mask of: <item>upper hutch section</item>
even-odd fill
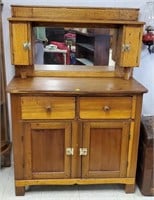
[[[34,43],[33,38],[33,28],[42,26],[59,27],[77,27],[89,29],[98,28],[105,29],[109,30],[109,36],[112,32],[112,41],[109,48],[111,48],[112,52],[112,59],[114,60],[115,64],[114,70],[107,66],[94,66],[87,69],[91,71],[91,74],[93,74],[97,71],[100,76],[104,73],[104,70],[111,74],[108,76],[123,76],[128,79],[131,76],[133,67],[139,66],[141,46],[142,42],[142,31],[144,22],[138,22],[139,9],[117,8],[98,8],[76,7],[56,7],[12,5],[11,7],[12,15],[9,19],[10,25],[11,51],[12,64],[19,67],[16,71],[16,75],[21,74],[22,69],[26,71],[26,76],[34,76],[39,75],[39,71],[45,71],[40,69],[46,69],[45,65],[39,67],[39,70],[35,70],[35,63],[33,59],[33,47]],[[78,71],[81,67],[81,73],[74,73],[78,76],[87,68],[83,66],[78,66]],[[58,68],[69,71],[69,67],[64,66]],[[99,51],[100,56],[103,56],[103,52]],[[73,71],[76,71],[76,67],[74,67]],[[72,68],[70,71],[72,74]],[[68,71],[66,74],[69,75]],[[51,73],[47,73],[48,75]]]

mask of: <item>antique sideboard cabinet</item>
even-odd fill
[[[133,67],[139,67],[143,22],[138,21],[139,9],[113,8],[59,7],[48,7],[11,5],[12,16],[9,18],[10,32],[11,53],[12,63],[15,67],[15,76],[6,89],[11,95],[12,120],[14,163],[15,181],[15,187],[16,195],[24,195],[26,186],[39,185],[112,184],[124,184],[126,193],[134,192],[135,186],[136,167],[137,159],[140,121],[143,93],[148,92],[145,88],[133,78]],[[35,65],[34,56],[34,43],[33,28],[42,26],[45,27],[65,27],[84,28],[85,34],[85,26],[87,31],[91,31],[95,28],[108,29],[111,38],[110,47],[112,51],[112,59],[116,65],[112,66],[60,65]]]

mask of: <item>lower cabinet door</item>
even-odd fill
[[[25,179],[31,179],[36,178],[34,179],[53,178],[70,178],[71,166],[71,139],[71,123],[63,122],[53,122],[49,123],[24,123],[24,134],[23,138],[24,146],[24,173]]]
[[[80,149],[80,154],[82,157],[82,177],[85,178],[94,178],[125,177],[127,168],[128,148],[130,122],[128,121],[120,121],[116,120],[118,121],[98,122],[85,122],[83,125],[83,148]]]

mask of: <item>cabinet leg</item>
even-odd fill
[[[126,184],[125,187],[125,192],[128,193],[134,193],[135,191],[135,184]]]
[[[15,192],[16,196],[24,196],[25,192],[25,187],[15,187]]]

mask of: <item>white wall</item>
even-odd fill
[[[2,18],[3,16],[3,27],[5,58],[7,78],[7,82],[9,82],[12,78],[14,74],[14,68],[11,64],[10,59],[10,48],[9,33],[9,29],[8,22],[7,18],[11,16],[10,7],[11,4],[15,4],[34,5],[39,5],[60,6],[76,6],[97,7],[124,7],[139,8],[144,9],[144,7],[146,0],[110,0],[102,1],[104,0],[85,0],[87,1],[79,0],[54,0],[51,1],[47,0],[25,0],[27,1],[19,0],[3,0],[3,5],[4,3]],[[145,48],[142,50],[141,61],[140,67],[135,69],[134,72],[134,76],[138,81],[142,83],[147,87],[149,91],[148,93],[144,95],[143,104],[143,114],[146,115],[154,115],[154,61],[154,54],[149,54]]]

